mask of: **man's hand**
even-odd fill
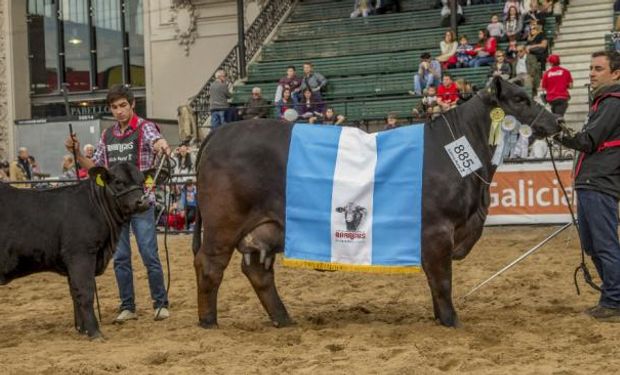
[[[75,151],[78,156],[81,156],[81,152],[79,140],[75,134],[71,134],[73,135],[67,137],[65,141],[65,147],[68,151],[72,153]]]
[[[171,151],[170,147],[167,142],[164,138],[159,138],[153,145],[153,146],[155,153],[159,153],[163,151],[166,155],[170,156],[171,155]]]

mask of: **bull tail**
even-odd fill
[[[195,256],[199,250],[201,246],[202,238],[202,221],[200,213],[200,210],[197,210],[196,217],[194,225],[194,228],[192,244],[192,250],[194,254]]]

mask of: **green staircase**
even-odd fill
[[[278,79],[284,76],[287,66],[294,65],[300,75],[304,61],[312,61],[316,71],[326,76],[329,82],[323,98],[349,121],[365,121],[383,119],[387,112],[398,112],[401,117],[411,117],[411,110],[421,98],[407,95],[412,88],[413,75],[417,70],[420,54],[427,51],[434,55],[439,54],[439,44],[448,28],[440,27],[439,9],[431,9],[435,0],[402,0],[403,12],[399,13],[350,19],[352,0],[306,0],[296,5],[286,22],[281,25],[272,41],[264,46],[260,55],[248,68],[248,76],[245,82],[236,86],[233,101],[238,104],[246,102],[254,86],[261,87],[266,100],[273,100]],[[493,14],[502,14],[503,4],[463,6],[466,22],[459,27],[459,35],[466,34],[473,45],[476,41],[478,30],[486,27]],[[489,67],[450,69],[454,79],[463,78],[480,87],[487,81]],[[555,18],[549,17],[544,25],[547,35],[551,43],[555,34]],[[505,48],[507,43],[500,43],[498,48]]]

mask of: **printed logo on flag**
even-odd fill
[[[348,202],[347,204],[336,208],[336,212],[341,213],[347,230],[336,228],[334,235],[335,241],[342,242],[349,242],[363,240],[367,239],[367,232],[358,230],[368,215],[368,210],[364,207],[354,202]]]

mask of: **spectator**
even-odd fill
[[[301,118],[308,120],[312,117],[318,116],[322,114],[322,103],[318,102],[316,98],[311,89],[307,88],[302,92],[304,97],[302,101],[298,105],[298,112]]]
[[[517,42],[516,40],[511,40],[505,50],[506,61],[512,64],[516,58],[518,53],[518,49]]]
[[[294,100],[292,99],[291,90],[287,88],[282,92],[282,97],[276,104],[276,117],[283,119],[285,111],[289,109],[294,109],[296,105]]]
[[[454,66],[457,61],[456,54],[456,50],[458,45],[454,31],[449,30],[445,32],[444,40],[440,41],[440,46],[441,54],[436,58],[442,65],[443,69],[447,69]]]
[[[317,72],[314,72],[313,64],[311,62],[307,62],[303,64],[304,76],[300,88],[301,93],[308,88],[312,91],[313,95],[317,101],[321,101],[321,92],[326,86],[328,81],[323,75]],[[302,97],[298,97],[298,100],[301,101]]]
[[[95,147],[91,144],[86,144],[83,148],[84,156],[89,159],[92,159],[94,155],[95,149]]]
[[[490,36],[495,38],[498,41],[502,41],[504,37],[505,34],[504,25],[503,23],[499,22],[499,18],[496,14],[491,17],[491,23],[487,25],[487,29],[489,33]]]
[[[18,151],[18,155],[17,159],[10,163],[9,172],[9,177],[11,181],[24,181],[33,179],[32,168],[29,158],[28,149],[24,147],[20,147]],[[14,187],[23,188],[27,188],[30,186],[27,184],[15,184]]]
[[[212,129],[215,129],[226,123],[225,118],[226,112],[230,106],[227,100],[232,97],[229,86],[226,80],[226,72],[223,70],[218,70],[215,74],[215,81],[211,83],[210,90],[210,95],[209,106],[211,114],[211,125]]]
[[[478,33],[479,41],[474,50],[476,53],[475,57],[469,62],[469,67],[474,67],[487,66],[493,63],[495,54],[497,47],[497,42],[495,38],[490,36],[487,29],[481,29]]]
[[[252,90],[251,96],[242,110],[239,111],[239,115],[241,115],[244,120],[262,118],[267,118],[269,111],[268,103],[263,99],[262,95],[262,91],[260,87],[254,87]]]
[[[433,86],[429,86],[424,92],[424,96],[422,99],[412,111],[413,116],[417,118],[432,118],[435,108],[439,106],[437,99],[437,89]]]
[[[188,230],[192,229],[196,218],[197,209],[196,194],[196,188],[193,182],[189,181],[181,190],[180,203],[184,210],[185,224],[185,229]]]
[[[541,67],[541,71],[544,71],[548,52],[547,50],[548,42],[543,32],[541,27],[538,25],[531,29],[530,34],[527,39],[526,48],[530,54],[534,55],[537,59]]]
[[[373,8],[370,0],[355,0],[354,5],[354,9],[350,16],[351,18],[355,18],[360,16],[367,17],[373,10]]]
[[[398,121],[398,117],[396,112],[390,112],[387,114],[386,123],[383,130],[387,130],[392,129],[399,127]]]
[[[537,0],[531,0],[531,4],[530,8],[527,12],[522,15],[523,21],[522,21],[524,26],[523,29],[522,39],[525,39],[529,33],[532,27],[537,24],[541,18],[539,14],[538,8],[538,4]]]
[[[544,20],[547,17],[549,17],[553,15],[553,10],[554,4],[553,0],[542,0],[542,4],[539,5],[539,12],[540,18]]]
[[[61,179],[67,180],[71,180],[76,179],[75,166],[75,162],[73,156],[69,155],[65,155],[63,158],[62,167],[62,172]]]
[[[32,178],[39,177],[37,176],[41,175],[41,171],[39,166],[38,163],[33,155],[29,155],[28,158],[31,168],[32,174]]]
[[[560,66],[560,59],[558,55],[553,54],[549,56],[549,62],[552,66],[548,70],[544,72],[541,83],[541,87],[546,93],[546,101],[550,104],[552,112],[563,117],[568,107],[568,102],[570,98],[569,90],[572,86],[573,80],[570,71]]]
[[[401,11],[401,7],[400,0],[377,0],[375,6],[375,13],[379,15],[381,15],[389,12],[393,12],[397,13]]]
[[[472,45],[469,43],[466,35],[461,35],[457,48],[456,55],[457,59],[456,66],[458,68],[464,68],[469,66],[469,62],[472,60],[472,56],[476,54]]]
[[[438,98],[437,99],[438,103],[443,111],[446,111],[456,106],[457,102],[459,98],[459,91],[457,86],[453,81],[451,76],[449,73],[445,73],[443,77],[442,83],[439,87],[437,91]]]
[[[287,67],[286,75],[279,80],[274,101],[276,104],[282,97],[282,93],[285,88],[291,89],[292,99],[295,101],[300,94],[301,79],[296,75],[296,68],[292,65]]]
[[[476,90],[474,88],[468,81],[462,78],[457,80],[456,79],[455,83],[458,89],[459,94],[459,98],[457,102],[457,105],[461,104],[472,98],[474,95]]]
[[[509,41],[515,41],[521,38],[523,29],[523,20],[518,11],[516,7],[512,6],[509,9],[507,17],[504,23],[504,27],[506,35]]]
[[[510,79],[512,75],[512,70],[510,64],[506,61],[504,51],[498,50],[495,55],[495,62],[491,66],[488,74],[489,82],[495,77],[500,77],[506,80]]]
[[[190,152],[189,151],[188,142],[184,142],[180,144],[175,153],[175,158],[176,166],[173,174],[182,175],[188,175],[194,173],[194,163]],[[174,180],[176,182],[186,181],[192,177],[186,176]]]
[[[449,27],[451,24],[451,15],[450,0],[441,0],[442,7],[440,13],[441,19],[440,26],[445,27]],[[464,21],[463,10],[459,3],[457,6],[457,25],[461,25]]]
[[[510,6],[511,7],[515,7],[517,10],[519,14],[521,14],[525,13],[525,9],[521,1],[519,0],[507,0],[505,3],[503,10],[503,18],[506,19],[509,13]],[[538,1],[536,0],[531,0],[534,1]]]
[[[414,90],[408,93],[412,95],[422,95],[422,90],[427,88],[440,80],[442,72],[440,63],[436,59],[432,59],[430,53],[424,52],[420,57],[421,61],[419,65],[418,72],[414,76]]]
[[[536,95],[536,90],[539,84],[541,72],[539,63],[535,57],[529,54],[524,45],[519,45],[517,48],[517,57],[512,64],[513,77],[510,82],[522,81],[524,88],[532,97]]]
[[[328,107],[323,113],[312,117],[308,121],[313,124],[318,122],[324,125],[341,125],[345,121],[345,117],[342,115],[336,114],[332,107]]]

